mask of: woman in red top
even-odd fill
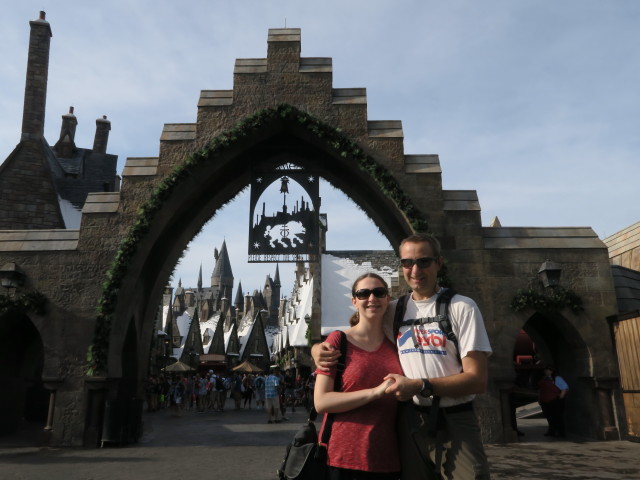
[[[396,429],[397,401],[393,395],[385,394],[385,390],[393,380],[383,380],[390,373],[402,373],[395,346],[385,337],[382,326],[382,319],[390,301],[387,284],[380,276],[370,273],[357,278],[352,288],[352,301],[357,310],[350,322],[352,327],[346,331],[347,345],[341,392],[334,392],[335,366],[328,372],[316,370],[317,376],[314,394],[315,407],[318,413],[335,413],[328,449],[329,480],[394,480],[399,478],[400,465]],[[337,350],[340,346],[340,334],[333,331],[326,340]]]

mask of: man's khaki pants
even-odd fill
[[[427,427],[429,413],[419,411],[410,403],[403,403],[399,409],[398,422],[398,431],[401,450],[402,480],[437,480],[441,478],[451,480],[489,480],[490,476],[487,458],[482,443],[480,430],[475,413],[471,410],[452,413],[447,413],[443,408],[441,414],[445,417],[435,437],[428,434]],[[440,457],[440,477],[436,473],[436,457]]]

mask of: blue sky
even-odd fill
[[[402,120],[406,154],[439,154],[444,188],[478,191],[485,226],[497,215],[503,226],[591,226],[602,239],[639,220],[636,195],[640,173],[640,87],[640,2],[633,0],[463,0],[293,1],[138,0],[91,2],[80,0],[24,0],[4,9],[0,18],[2,71],[0,75],[0,160],[4,160],[19,141],[29,29],[29,23],[44,9],[53,32],[51,50],[45,135],[51,145],[58,139],[61,117],[73,104],[78,121],[76,144],[91,147],[96,119],[106,114],[112,123],[108,152],[119,155],[119,172],[127,157],[157,156],[163,123],[195,123],[197,102],[202,89],[231,89],[235,58],[265,58],[268,28],[295,27],[302,28],[302,56],[333,58],[333,83],[336,88],[366,87],[369,120]],[[213,267],[213,250],[226,238],[235,276],[246,291],[261,287],[267,273],[274,274],[274,265],[245,265],[249,199],[246,194],[218,213],[191,246],[174,277],[194,285],[201,261],[206,284]],[[329,218],[328,249],[388,248],[388,242],[377,234],[377,229],[340,193],[325,185],[320,193]],[[288,296],[291,286],[291,265],[280,265],[283,293]]]

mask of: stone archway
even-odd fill
[[[592,377],[591,367],[593,363],[591,354],[582,336],[569,321],[560,314],[535,312],[523,325],[523,329],[536,346],[537,360],[541,366],[552,364],[557,368],[558,372],[567,382],[570,386],[570,393],[567,397],[565,418],[568,433],[572,433],[587,438],[595,436],[598,422],[594,400],[590,394],[590,385],[585,384],[584,379]],[[539,376],[531,378],[531,388],[535,391]],[[591,421],[585,420],[591,417]]]
[[[395,245],[414,228],[426,228],[426,221],[390,174],[360,147],[335,129],[288,105],[274,109],[268,109],[240,124],[235,130],[216,137],[208,146],[192,156],[164,179],[141,210],[121,246],[117,259],[109,275],[112,280],[103,293],[103,311],[98,320],[93,352],[99,366],[108,371],[110,377],[120,377],[122,370],[122,344],[126,328],[124,319],[130,319],[135,324],[140,347],[138,378],[144,377],[148,355],[146,348],[162,291],[174,265],[188,243],[217,210],[249,184],[252,166],[271,167],[291,162],[313,170],[332,184],[346,192],[374,221]],[[100,365],[100,355],[104,355],[104,365]]]
[[[25,430],[34,430],[33,426],[43,427],[47,418],[48,398],[48,393],[43,384],[42,377],[44,361],[44,351],[42,339],[36,327],[26,315],[17,313],[6,313],[0,317],[0,337],[5,340],[0,357],[0,383],[4,392],[0,397],[0,435],[12,434]]]

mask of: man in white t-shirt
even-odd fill
[[[443,264],[439,242],[432,235],[411,235],[400,244],[401,262],[405,279],[413,292],[404,299],[405,311],[401,318],[403,324],[394,337],[393,325],[397,301],[391,303],[385,318],[385,333],[397,343],[399,357],[405,376],[393,374],[388,377],[395,380],[386,392],[396,394],[399,400],[408,401],[401,410],[398,426],[401,442],[402,480],[440,479],[440,474],[449,479],[490,479],[488,463],[482,444],[480,430],[471,402],[475,395],[485,391],[487,385],[488,359],[491,349],[480,311],[472,299],[459,295],[453,296],[448,313],[458,345],[447,337],[438,324],[435,300],[445,290],[437,285],[437,275]],[[317,364],[322,368],[338,360],[339,352],[328,351],[325,343],[313,348],[312,353]],[[434,398],[439,398],[433,407]]]

